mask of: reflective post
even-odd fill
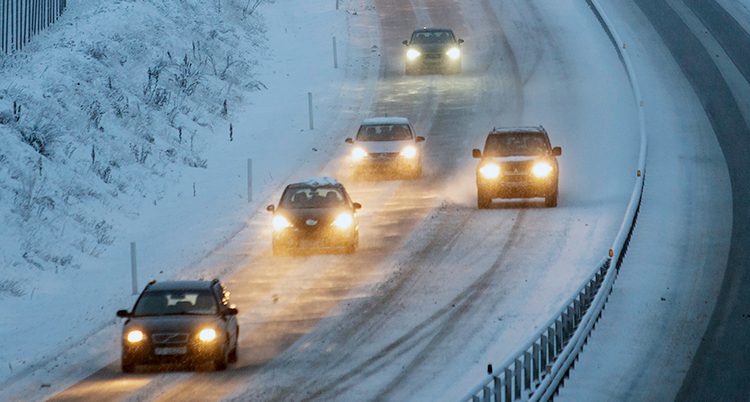
[[[131,267],[132,290],[132,294],[135,295],[138,293],[137,280],[136,243],[134,241],[130,243]]]
[[[309,128],[310,130],[314,130],[313,114],[313,97],[312,92],[308,92],[308,102],[309,122]]]
[[[247,197],[248,203],[252,201],[252,159],[248,158],[247,161]]]

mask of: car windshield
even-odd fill
[[[215,299],[209,290],[197,290],[185,291],[174,290],[170,291],[151,291],[147,292],[140,298],[135,307],[133,312],[135,316],[175,315],[186,314],[208,315],[217,313],[217,304]]]
[[[346,203],[345,197],[339,189],[332,187],[290,187],[284,193],[280,205],[285,208],[320,208],[343,207]]]
[[[386,124],[382,125],[365,125],[361,126],[357,134],[356,139],[359,141],[399,141],[412,139],[412,134],[408,124]]]
[[[549,148],[548,142],[543,133],[511,133],[513,134],[491,135],[487,138],[484,153],[488,156],[530,156],[544,154],[548,152]]]
[[[411,44],[447,44],[455,42],[455,37],[451,31],[419,31],[413,33],[411,40]]]

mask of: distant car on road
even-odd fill
[[[330,249],[340,249],[347,253],[353,253],[359,245],[359,228],[357,212],[361,207],[360,203],[352,202],[344,186],[333,178],[327,177],[319,177],[288,185],[281,196],[278,206],[270,205],[266,209],[273,214],[273,228],[272,247],[274,255],[284,254],[290,251],[301,249],[323,250]]]
[[[367,175],[375,173],[392,173],[405,174],[412,178],[419,178],[422,174],[422,148],[421,143],[425,141],[424,137],[415,135],[415,131],[407,118],[401,117],[378,117],[364,120],[354,138],[346,138],[345,142],[352,145],[351,159],[355,176]]]
[[[217,278],[211,281],[177,281],[159,282],[151,281],[145,288],[137,300],[132,311],[118,310],[117,316],[125,319],[122,334],[122,345],[121,366],[124,373],[133,372],[139,364],[165,362],[194,363],[208,362],[217,370],[224,370],[229,362],[237,361],[239,327],[236,319],[237,309],[229,303],[229,293]]]
[[[556,157],[561,155],[561,147],[551,147],[547,131],[542,127],[530,127],[526,128],[510,128],[496,129],[489,133],[486,139],[483,152],[478,149],[473,150],[473,157],[481,160],[476,168],[477,204],[480,209],[489,207],[493,198],[527,198],[544,197],[546,207],[556,207],[558,202],[558,189],[559,171]]]
[[[461,45],[465,41],[462,39],[457,39],[451,29],[441,28],[429,28],[425,27],[414,31],[409,39],[402,42],[407,48],[405,73],[408,75],[426,72],[459,73],[462,71],[462,56]]]

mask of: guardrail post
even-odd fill
[[[504,383],[503,385],[505,397],[505,401],[512,401],[512,372],[509,368],[505,368],[504,371]]]
[[[501,402],[502,396],[502,383],[500,378],[499,375],[497,376],[493,376],[493,380],[494,396],[495,402]]]
[[[532,346],[533,363],[532,380],[537,383],[540,379],[540,373],[541,373],[540,369],[542,362],[541,357],[542,349],[541,345],[535,342]],[[541,338],[546,338],[543,334]]]
[[[562,322],[559,318],[555,321],[556,337],[558,338],[556,341],[556,355],[557,355],[562,352],[564,339],[563,336],[562,326]]]
[[[522,373],[522,363],[520,359],[516,359],[514,362],[514,397],[519,400],[521,397],[522,377],[521,379]]]
[[[531,390],[531,370],[532,356],[529,351],[524,352],[523,362],[524,384],[524,390]]]
[[[486,387],[483,387],[483,402],[491,402],[491,391],[488,386],[484,386]]]
[[[540,340],[540,351],[541,355],[540,366],[540,374],[546,372],[548,363],[549,363],[548,357],[549,345],[549,338],[545,335],[541,335]]]
[[[557,355],[556,350],[557,335],[556,337],[554,326],[548,328],[547,332],[548,340],[548,363],[551,363]]]

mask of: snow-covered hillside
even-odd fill
[[[253,65],[263,47],[263,25],[253,10],[257,1],[211,0],[209,5],[200,0],[159,0],[98,2],[74,1],[58,24],[36,38],[24,52],[0,58],[0,237],[0,303],[8,303],[8,299],[31,294],[39,277],[60,274],[92,264],[117,237],[119,228],[137,215],[142,205],[159,202],[165,185],[189,171],[202,169],[212,162],[202,152],[216,142],[230,140],[228,127],[233,118],[233,109],[246,93],[263,85],[253,78]]]

